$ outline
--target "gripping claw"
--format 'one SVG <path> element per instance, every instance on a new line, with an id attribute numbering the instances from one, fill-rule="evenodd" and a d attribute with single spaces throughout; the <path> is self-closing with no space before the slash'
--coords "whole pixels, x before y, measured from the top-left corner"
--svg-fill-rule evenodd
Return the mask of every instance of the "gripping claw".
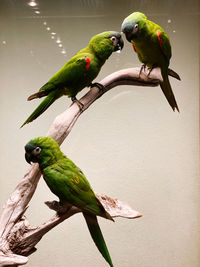
<path id="1" fill-rule="evenodd" d="M 139 74 L 139 78 L 141 74 L 144 69 L 145 72 L 146 66 L 143 62 L 143 64 L 141 66 Z"/>
<path id="2" fill-rule="evenodd" d="M 76 97 L 77 96 L 73 96 L 72 98 L 71 96 L 71 99 L 73 103 L 72 104 L 75 102 L 78 106 L 81 112 L 83 110 L 84 106 Z"/>
<path id="3" fill-rule="evenodd" d="M 89 86 L 92 88 L 93 87 L 97 87 L 99 90 L 100 91 L 103 93 L 105 89 L 105 88 L 102 84 L 98 83 L 93 83 Z"/>

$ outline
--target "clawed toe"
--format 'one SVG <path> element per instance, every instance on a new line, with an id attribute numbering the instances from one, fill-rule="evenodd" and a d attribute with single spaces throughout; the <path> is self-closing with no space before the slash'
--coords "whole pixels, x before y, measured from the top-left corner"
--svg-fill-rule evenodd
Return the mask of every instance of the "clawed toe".
<path id="1" fill-rule="evenodd" d="M 81 111 L 82 111 L 84 107 L 84 103 L 83 105 L 76 97 L 71 97 L 72 103 L 73 105 L 74 101 L 78 106 L 80 110 Z"/>
<path id="2" fill-rule="evenodd" d="M 152 66 L 148 68 L 148 72 L 147 77 L 149 77 L 149 75 L 150 75 L 152 71 L 156 66 L 152 65 L 154 66 Z"/>
<path id="3" fill-rule="evenodd" d="M 140 77 L 143 70 L 145 71 L 146 67 L 147 66 L 143 63 L 141 66 L 139 74 L 139 78 Z"/>
<path id="4" fill-rule="evenodd" d="M 89 86 L 92 88 L 92 87 L 96 87 L 102 92 L 104 92 L 105 87 L 101 84 L 99 83 L 93 83 Z"/>

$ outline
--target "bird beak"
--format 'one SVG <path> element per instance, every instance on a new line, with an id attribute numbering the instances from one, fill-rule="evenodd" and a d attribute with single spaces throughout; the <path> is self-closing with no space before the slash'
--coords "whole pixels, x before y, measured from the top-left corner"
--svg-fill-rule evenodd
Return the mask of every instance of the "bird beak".
<path id="1" fill-rule="evenodd" d="M 124 45 L 124 42 L 121 36 L 118 40 L 118 42 L 115 48 L 115 51 L 119 52 L 123 49 Z"/>
<path id="2" fill-rule="evenodd" d="M 26 152 L 25 154 L 25 158 L 27 162 L 27 163 L 31 164 L 31 154 Z"/>
<path id="3" fill-rule="evenodd" d="M 131 42 L 132 36 L 132 32 L 124 30 L 123 32 L 125 35 L 128 42 Z"/>
<path id="4" fill-rule="evenodd" d="M 31 164 L 31 162 L 35 163 L 39 161 L 38 160 L 37 158 L 33 153 L 33 152 L 36 147 L 36 146 L 33 145 L 29 143 L 28 142 L 25 146 L 25 158 L 27 162 L 27 163 Z"/>

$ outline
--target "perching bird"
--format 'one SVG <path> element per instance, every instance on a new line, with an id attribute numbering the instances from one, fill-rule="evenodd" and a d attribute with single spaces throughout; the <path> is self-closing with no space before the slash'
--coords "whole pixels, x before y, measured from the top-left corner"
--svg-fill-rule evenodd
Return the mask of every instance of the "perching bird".
<path id="1" fill-rule="evenodd" d="M 123 32 L 126 36 L 126 39 L 131 42 L 134 50 L 137 54 L 140 61 L 146 66 L 150 67 L 151 70 L 154 67 L 160 67 L 163 79 L 163 82 L 160 82 L 160 85 L 163 92 L 173 110 L 177 109 L 179 112 L 179 109 L 169 82 L 168 75 L 169 74 L 180 80 L 180 78 L 176 73 L 168 68 L 171 56 L 171 47 L 170 43 L 169 38 L 162 28 L 160 26 L 149 20 L 147 18 L 143 13 L 135 12 L 130 15 L 124 19 L 121 28 Z"/>
<path id="2" fill-rule="evenodd" d="M 102 66 L 112 53 L 113 52 L 123 49 L 123 40 L 120 33 L 113 31 L 108 31 L 96 35 L 91 38 L 89 45 L 78 52 L 55 74 L 51 78 L 45 85 L 41 87 L 39 91 L 28 97 L 28 100 L 39 98 L 46 96 L 46 97 L 41 103 L 21 126 L 22 127 L 26 124 L 34 120 L 44 112 L 55 100 L 64 95 L 66 95 L 71 98 L 72 101 L 77 101 L 76 96 L 79 91 L 86 87 L 89 87 L 100 71 Z"/>
<path id="3" fill-rule="evenodd" d="M 58 144 L 55 140 L 50 137 L 37 137 L 28 142 L 25 147 L 25 158 L 28 163 L 34 162 L 38 162 L 41 171 L 45 181 L 52 192 L 57 195 L 62 206 L 71 205 L 75 206 L 81 209 L 94 242 L 101 253 L 110 266 L 113 266 L 107 247 L 102 234 L 97 219 L 97 215 L 113 221 L 112 217 L 110 215 L 104 208 L 95 195 L 90 185 L 82 171 L 65 155 L 62 153 Z"/>

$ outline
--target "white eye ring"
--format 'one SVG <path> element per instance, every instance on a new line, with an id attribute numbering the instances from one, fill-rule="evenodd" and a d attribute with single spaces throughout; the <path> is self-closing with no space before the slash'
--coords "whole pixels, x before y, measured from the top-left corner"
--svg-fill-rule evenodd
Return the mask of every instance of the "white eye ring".
<path id="1" fill-rule="evenodd" d="M 134 29 L 138 29 L 138 24 L 135 24 Z"/>
<path id="2" fill-rule="evenodd" d="M 33 156 L 34 154 L 36 156 L 37 155 L 41 152 L 41 148 L 40 147 L 36 147 L 33 152 Z"/>
<path id="3" fill-rule="evenodd" d="M 115 41 L 116 39 L 115 35 L 114 37 L 113 35 L 111 38 L 112 41 Z"/>

